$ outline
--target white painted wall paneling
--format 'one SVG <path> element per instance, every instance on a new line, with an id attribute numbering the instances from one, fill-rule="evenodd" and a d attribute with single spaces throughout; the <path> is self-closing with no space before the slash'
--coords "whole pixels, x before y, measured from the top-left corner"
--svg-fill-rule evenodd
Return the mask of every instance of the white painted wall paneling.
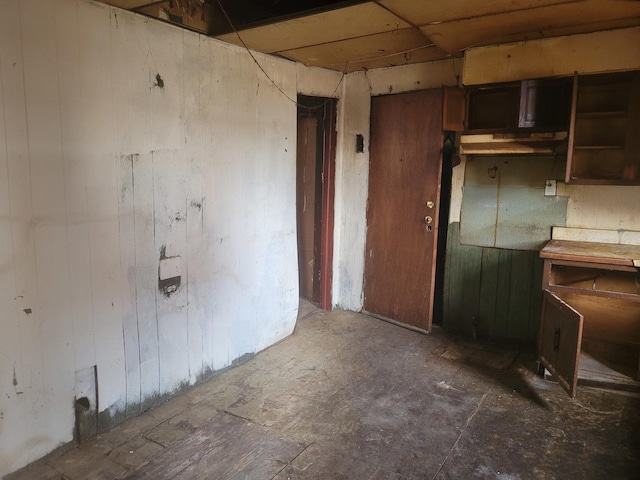
<path id="1" fill-rule="evenodd" d="M 32 309 L 39 312 L 38 337 L 32 339 L 24 354 L 29 356 L 32 349 L 41 349 L 43 360 L 43 388 L 36 393 L 41 396 L 38 410 L 45 409 L 38 432 L 43 440 L 41 450 L 57 446 L 61 438 L 70 437 L 73 423 L 74 359 L 72 318 L 68 309 L 70 301 L 69 278 L 69 246 L 66 220 L 64 162 L 61 132 L 60 78 L 57 57 L 56 24 L 50 20 L 56 18 L 53 0 L 41 2 L 24 1 L 19 4 L 21 34 L 24 64 L 24 80 L 28 135 L 28 150 L 20 153 L 29 158 L 32 213 L 30 221 L 35 243 L 35 249 L 37 298 L 33 299 Z M 4 415 L 12 415 L 11 409 L 7 409 Z M 36 432 L 30 432 L 30 440 Z"/>
<path id="2" fill-rule="evenodd" d="M 3 104 L 2 116 L 4 127 L 2 140 L 4 147 L 0 152 L 4 156 L 7 176 L 3 179 L 2 187 L 8 195 L 8 204 L 3 204 L 2 227 L 2 287 L 3 333 L 0 337 L 0 365 L 1 381 L 0 409 L 3 413 L 0 423 L 0 441 L 9 433 L 12 447 L 4 439 L 0 445 L 8 445 L 0 451 L 0 472 L 7 472 L 15 465 L 23 465 L 47 453 L 51 447 L 46 441 L 33 442 L 34 438 L 46 438 L 46 411 L 41 407 L 46 399 L 43 352 L 40 347 L 43 312 L 39 309 L 36 270 L 36 257 L 32 200 L 31 168 L 29 154 L 29 137 L 25 96 L 24 63 L 20 9 L 13 5 L 0 15 L 0 98 Z"/>
<path id="3" fill-rule="evenodd" d="M 465 53 L 463 80 L 464 85 L 470 85 L 503 82 L 523 79 L 556 76 L 571 75 L 576 71 L 583 73 L 595 73 L 620 70 L 640 69 L 640 27 L 536 40 L 469 49 Z"/>
<path id="4" fill-rule="evenodd" d="M 299 63 L 295 63 L 298 93 L 305 95 L 334 98 L 339 96 L 343 79 L 343 74 L 335 71 L 314 67 L 307 67 Z"/>
<path id="5" fill-rule="evenodd" d="M 13 471 L 72 439 L 75 372 L 97 364 L 100 414 L 105 424 L 139 412 L 157 400 L 248 353 L 257 352 L 292 332 L 298 305 L 295 221 L 295 105 L 270 84 L 245 51 L 126 12 L 80 0 L 44 1 L 25 0 L 3 4 L 0 34 L 0 185 L 0 238 L 2 242 L 1 299 L 5 316 L 0 351 L 3 396 L 0 400 L 0 473 Z M 167 256 L 181 256 L 181 287 L 168 298 L 157 289 L 161 247 Z M 261 56 L 261 62 L 292 99 L 297 95 L 297 68 L 293 63 Z M 157 73 L 164 81 L 163 89 L 158 85 Z"/>
<path id="6" fill-rule="evenodd" d="M 202 50 L 208 53 L 208 49 L 202 46 L 210 44 L 200 37 L 184 35 L 184 67 L 182 71 L 182 78 L 185 95 L 182 112 L 184 116 L 185 160 L 185 212 L 186 244 L 181 262 L 183 278 L 189 281 L 184 287 L 186 293 L 187 343 L 191 346 L 187 350 L 189 384 L 194 384 L 205 371 L 204 326 L 212 321 L 206 307 L 207 276 L 206 272 L 211 270 L 206 265 L 212 265 L 213 259 L 210 253 L 210 241 L 203 223 L 202 160 L 202 151 L 201 146 L 206 137 L 207 123 L 207 109 L 211 108 L 209 103 L 201 105 L 202 99 L 201 84 L 204 78 L 210 78 L 210 68 L 206 67 L 207 76 L 200 73 L 204 65 L 201 61 Z"/>
<path id="7" fill-rule="evenodd" d="M 334 249 L 336 260 L 334 264 L 332 297 L 334 304 L 347 310 L 358 311 L 362 309 L 363 297 L 364 254 L 366 235 L 366 204 L 368 192 L 369 148 L 369 128 L 371 87 L 366 72 L 358 72 L 348 75 L 342 85 L 341 101 L 338 106 L 338 125 L 336 171 Z M 364 152 L 356 153 L 356 134 L 362 134 L 365 140 Z"/>
<path id="8" fill-rule="evenodd" d="M 558 194 L 570 197 L 567 209 L 567 226 L 572 227 L 592 229 L 629 230 L 640 231 L 640 186 L 587 186 L 559 184 Z"/>

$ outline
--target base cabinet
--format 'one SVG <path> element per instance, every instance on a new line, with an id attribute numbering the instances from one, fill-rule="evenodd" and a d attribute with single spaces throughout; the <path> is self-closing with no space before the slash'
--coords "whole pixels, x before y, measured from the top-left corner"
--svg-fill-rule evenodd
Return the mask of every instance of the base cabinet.
<path id="1" fill-rule="evenodd" d="M 538 342 L 539 361 L 573 398 L 575 394 L 579 378 L 588 384 L 640 390 L 640 297 L 640 247 L 636 246 L 603 244 L 552 240 L 540 253 L 544 261 L 543 285 L 544 295 Z M 583 369 L 582 362 L 589 367 Z"/>

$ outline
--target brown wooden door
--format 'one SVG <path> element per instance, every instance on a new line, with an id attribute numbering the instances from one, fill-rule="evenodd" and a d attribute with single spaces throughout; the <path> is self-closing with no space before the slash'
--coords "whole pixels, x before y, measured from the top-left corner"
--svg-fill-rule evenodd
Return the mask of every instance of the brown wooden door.
<path id="1" fill-rule="evenodd" d="M 578 378 L 579 357 L 581 349 L 583 323 L 584 319 L 582 315 L 557 296 L 545 289 L 543 301 L 541 327 L 540 327 L 538 348 L 540 361 L 544 366 L 568 393 L 571 397 L 575 397 Z"/>
<path id="2" fill-rule="evenodd" d="M 368 312 L 429 332 L 432 324 L 441 169 L 442 113 L 442 90 L 435 89 L 403 94 L 377 97 L 372 98 L 370 160 L 365 269 L 365 289 L 364 308 Z"/>

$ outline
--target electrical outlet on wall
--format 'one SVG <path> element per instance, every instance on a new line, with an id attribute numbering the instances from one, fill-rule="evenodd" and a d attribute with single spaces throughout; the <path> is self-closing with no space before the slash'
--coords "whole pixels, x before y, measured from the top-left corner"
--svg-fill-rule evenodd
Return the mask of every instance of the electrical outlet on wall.
<path id="1" fill-rule="evenodd" d="M 172 257 L 167 257 L 160 259 L 159 268 L 159 280 L 165 280 L 171 278 L 178 277 L 182 275 L 182 260 L 181 256 L 174 256 Z"/>
<path id="2" fill-rule="evenodd" d="M 544 195 L 547 196 L 556 196 L 557 188 L 557 180 L 546 180 L 545 183 L 545 191 Z"/>
<path id="3" fill-rule="evenodd" d="M 179 288 L 181 284 L 181 278 L 183 274 L 182 256 L 164 257 L 164 249 L 160 260 L 158 286 L 159 290 L 168 298 L 172 296 Z"/>

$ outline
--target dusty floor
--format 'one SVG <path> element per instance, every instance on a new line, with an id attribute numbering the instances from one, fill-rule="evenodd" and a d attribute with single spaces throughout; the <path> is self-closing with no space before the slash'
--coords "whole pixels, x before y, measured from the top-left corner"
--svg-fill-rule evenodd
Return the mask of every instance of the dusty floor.
<path id="1" fill-rule="evenodd" d="M 324 312 L 304 306 L 294 335 L 243 364 L 104 434 L 84 446 L 13 477 L 21 479 L 278 479 L 458 479 L 481 478 L 518 479 L 606 479 L 640 478 L 640 396 L 581 387 L 573 401 L 556 385 L 539 380 L 534 374 L 534 353 L 451 338 L 437 329 L 428 337 L 366 316 L 348 312 Z"/>

